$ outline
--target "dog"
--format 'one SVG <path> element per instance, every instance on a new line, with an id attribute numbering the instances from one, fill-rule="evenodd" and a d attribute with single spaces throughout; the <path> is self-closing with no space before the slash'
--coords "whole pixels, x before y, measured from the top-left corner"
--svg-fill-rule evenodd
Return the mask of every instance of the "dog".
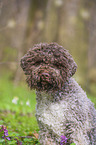
<path id="1" fill-rule="evenodd" d="M 37 102 L 36 109 L 36 116 L 38 124 L 40 129 L 39 134 L 39 138 L 41 145 L 59 145 L 61 140 L 61 136 L 66 136 L 67 140 L 66 145 L 71 145 L 69 144 L 74 143 L 77 145 L 96 145 L 96 111 L 92 102 L 88 99 L 86 94 L 78 84 L 72 76 L 76 73 L 77 66 L 71 55 L 70 55 L 68 51 L 61 46 L 56 43 L 51 43 L 49 44 L 45 43 L 41 43 L 33 46 L 21 59 L 21 66 L 27 78 L 26 80 L 30 89 L 36 89 L 36 98 Z"/>

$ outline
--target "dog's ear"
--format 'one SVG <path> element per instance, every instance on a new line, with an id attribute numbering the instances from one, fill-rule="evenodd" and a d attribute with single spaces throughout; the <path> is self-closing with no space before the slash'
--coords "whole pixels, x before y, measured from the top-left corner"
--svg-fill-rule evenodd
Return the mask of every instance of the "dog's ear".
<path id="1" fill-rule="evenodd" d="M 48 49 L 49 47 L 53 53 L 53 58 L 51 58 L 55 60 L 52 62 L 51 60 L 52 63 L 58 66 L 58 69 L 60 69 L 62 73 L 63 75 L 64 73 L 63 77 L 64 79 L 67 78 L 65 79 L 72 77 L 75 73 L 77 69 L 77 65 L 72 57 L 73 56 L 69 54 L 68 50 L 64 49 L 65 48 L 61 46 L 56 43 L 52 43 L 48 45 Z"/>
<path id="2" fill-rule="evenodd" d="M 68 67 L 69 65 L 68 72 L 68 76 L 69 78 L 73 76 L 75 73 L 77 69 L 77 65 L 71 55 L 69 53 L 68 58 Z"/>

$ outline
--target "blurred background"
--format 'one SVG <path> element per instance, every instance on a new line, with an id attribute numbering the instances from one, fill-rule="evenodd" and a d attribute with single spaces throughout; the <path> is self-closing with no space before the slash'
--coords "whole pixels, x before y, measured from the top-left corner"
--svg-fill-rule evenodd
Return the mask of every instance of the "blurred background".
<path id="1" fill-rule="evenodd" d="M 32 48 L 34 44 L 42 42 L 46 42 L 48 43 L 52 42 L 56 42 L 61 45 L 66 49 L 70 51 L 69 52 L 73 57 L 78 67 L 77 71 L 74 76 L 76 80 L 87 93 L 88 97 L 89 97 L 96 107 L 96 0 L 0 0 L 0 125 L 4 125 L 7 126 L 9 136 L 32 136 L 35 132 L 35 137 L 39 130 L 37 122 L 35 116 L 35 109 L 36 103 L 35 94 L 35 90 L 30 90 L 27 85 L 25 79 L 24 73 L 20 66 L 20 60 L 22 56 L 26 53 L 29 48 Z M 29 140 L 25 140 L 26 144 L 29 144 Z"/>
<path id="2" fill-rule="evenodd" d="M 14 87 L 18 86 L 23 83 L 25 86 L 25 78 L 22 70 L 20 67 L 20 60 L 23 55 L 27 52 L 27 50 L 37 43 L 44 42 L 50 43 L 51 42 L 56 42 L 60 45 L 69 50 L 78 66 L 77 72 L 74 76 L 76 80 L 88 94 L 90 94 L 96 98 L 96 0 L 39 0 L 0 0 L 0 79 L 11 82 Z M 4 81 L 0 81 L 2 82 L 1 87 Z M 6 86 L 5 89 L 6 92 Z"/>

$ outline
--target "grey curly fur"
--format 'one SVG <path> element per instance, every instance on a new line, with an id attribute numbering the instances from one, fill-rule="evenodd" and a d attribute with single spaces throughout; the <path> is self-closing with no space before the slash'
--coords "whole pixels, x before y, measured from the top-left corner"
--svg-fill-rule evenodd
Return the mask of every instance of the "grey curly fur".
<path id="1" fill-rule="evenodd" d="M 32 52 L 36 51 L 36 48 L 41 48 L 42 45 L 45 49 L 41 50 L 47 51 L 55 47 L 58 52 L 63 53 L 63 55 L 61 58 L 65 57 L 67 55 L 66 59 L 70 59 L 68 61 L 64 59 L 65 63 L 70 63 L 65 65 L 70 67 L 66 70 L 66 71 L 62 68 L 65 66 L 63 66 L 59 63 L 62 67 L 54 65 L 54 60 L 51 65 L 50 59 L 49 62 L 44 62 L 43 56 L 42 55 L 43 62 L 42 64 L 40 60 L 38 65 L 41 67 L 37 67 L 36 60 L 36 53 L 35 60 L 33 55 L 31 61 L 27 61 L 29 57 L 29 51 L 21 60 L 21 66 L 26 73 L 24 74 L 30 75 L 29 78 L 29 82 L 27 81 L 28 83 L 32 81 L 31 78 L 35 79 L 34 80 L 33 85 L 32 82 L 30 88 L 36 88 L 36 98 L 37 102 L 36 109 L 36 116 L 38 124 L 40 128 L 39 137 L 41 145 L 59 145 L 60 143 L 60 136 L 62 135 L 67 136 L 68 140 L 66 145 L 70 145 L 70 143 L 76 143 L 76 145 L 96 145 L 96 111 L 92 102 L 87 98 L 86 94 L 78 84 L 71 76 L 75 73 L 76 69 L 76 64 L 69 53 L 61 46 L 55 43 L 49 44 L 44 43 L 44 44 L 37 44 L 34 50 L 34 46 L 31 50 L 31 54 L 32 56 Z M 33 75 L 32 70 L 36 73 L 36 71 L 38 76 L 42 77 L 42 74 L 46 74 L 45 71 L 46 69 L 49 79 L 45 77 L 42 79 L 39 79 Z M 65 76 L 67 78 L 63 80 L 65 81 L 60 80 L 57 84 L 61 83 L 60 87 L 57 87 L 54 83 L 57 82 L 58 78 L 63 78 Z M 51 81 L 48 80 L 55 76 L 56 76 L 54 81 L 52 89 L 49 86 L 49 85 Z M 50 77 L 50 72 L 47 71 L 51 69 L 49 67 L 56 68 L 52 70 L 53 72 L 52 77 Z M 51 58 L 52 56 L 55 61 L 55 57 L 57 62 L 62 60 L 57 60 L 57 56 L 52 53 Z M 36 86 L 40 80 L 45 81 L 40 83 L 43 84 L 36 87 Z M 60 76 L 56 75 L 56 74 L 59 70 L 60 71 L 59 75 L 62 75 Z M 32 71 L 28 72 L 28 68 L 30 70 L 31 67 Z M 63 48 L 61 52 L 59 50 L 59 48 Z M 49 66 L 44 68 L 44 64 Z M 46 85 L 47 87 L 44 87 L 44 85 L 45 83 Z M 62 71 L 65 71 L 64 75 Z M 57 71 L 55 73 L 54 70 L 55 70 Z M 48 54 L 47 52 L 47 56 L 48 58 Z M 34 63 L 30 62 L 33 61 Z M 38 54 L 41 55 L 43 54 Z M 36 83 L 35 81 L 36 78 Z M 52 82 L 51 85 L 52 87 Z"/>

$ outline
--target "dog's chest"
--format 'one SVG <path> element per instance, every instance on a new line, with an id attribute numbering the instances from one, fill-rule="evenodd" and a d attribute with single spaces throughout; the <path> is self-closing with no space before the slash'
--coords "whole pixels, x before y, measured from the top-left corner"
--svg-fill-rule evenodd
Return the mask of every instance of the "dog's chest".
<path id="1" fill-rule="evenodd" d="M 52 129 L 54 133 L 59 134 L 57 135 L 62 135 L 63 131 L 64 133 L 64 127 L 63 129 L 64 125 L 64 119 L 66 115 L 67 106 L 68 104 L 64 102 L 56 103 L 49 102 L 49 104 L 47 101 L 47 104 L 43 102 L 42 104 L 42 102 L 38 102 L 37 105 L 36 112 L 37 120 L 42 124 L 46 124 L 46 127 L 51 130 Z"/>

